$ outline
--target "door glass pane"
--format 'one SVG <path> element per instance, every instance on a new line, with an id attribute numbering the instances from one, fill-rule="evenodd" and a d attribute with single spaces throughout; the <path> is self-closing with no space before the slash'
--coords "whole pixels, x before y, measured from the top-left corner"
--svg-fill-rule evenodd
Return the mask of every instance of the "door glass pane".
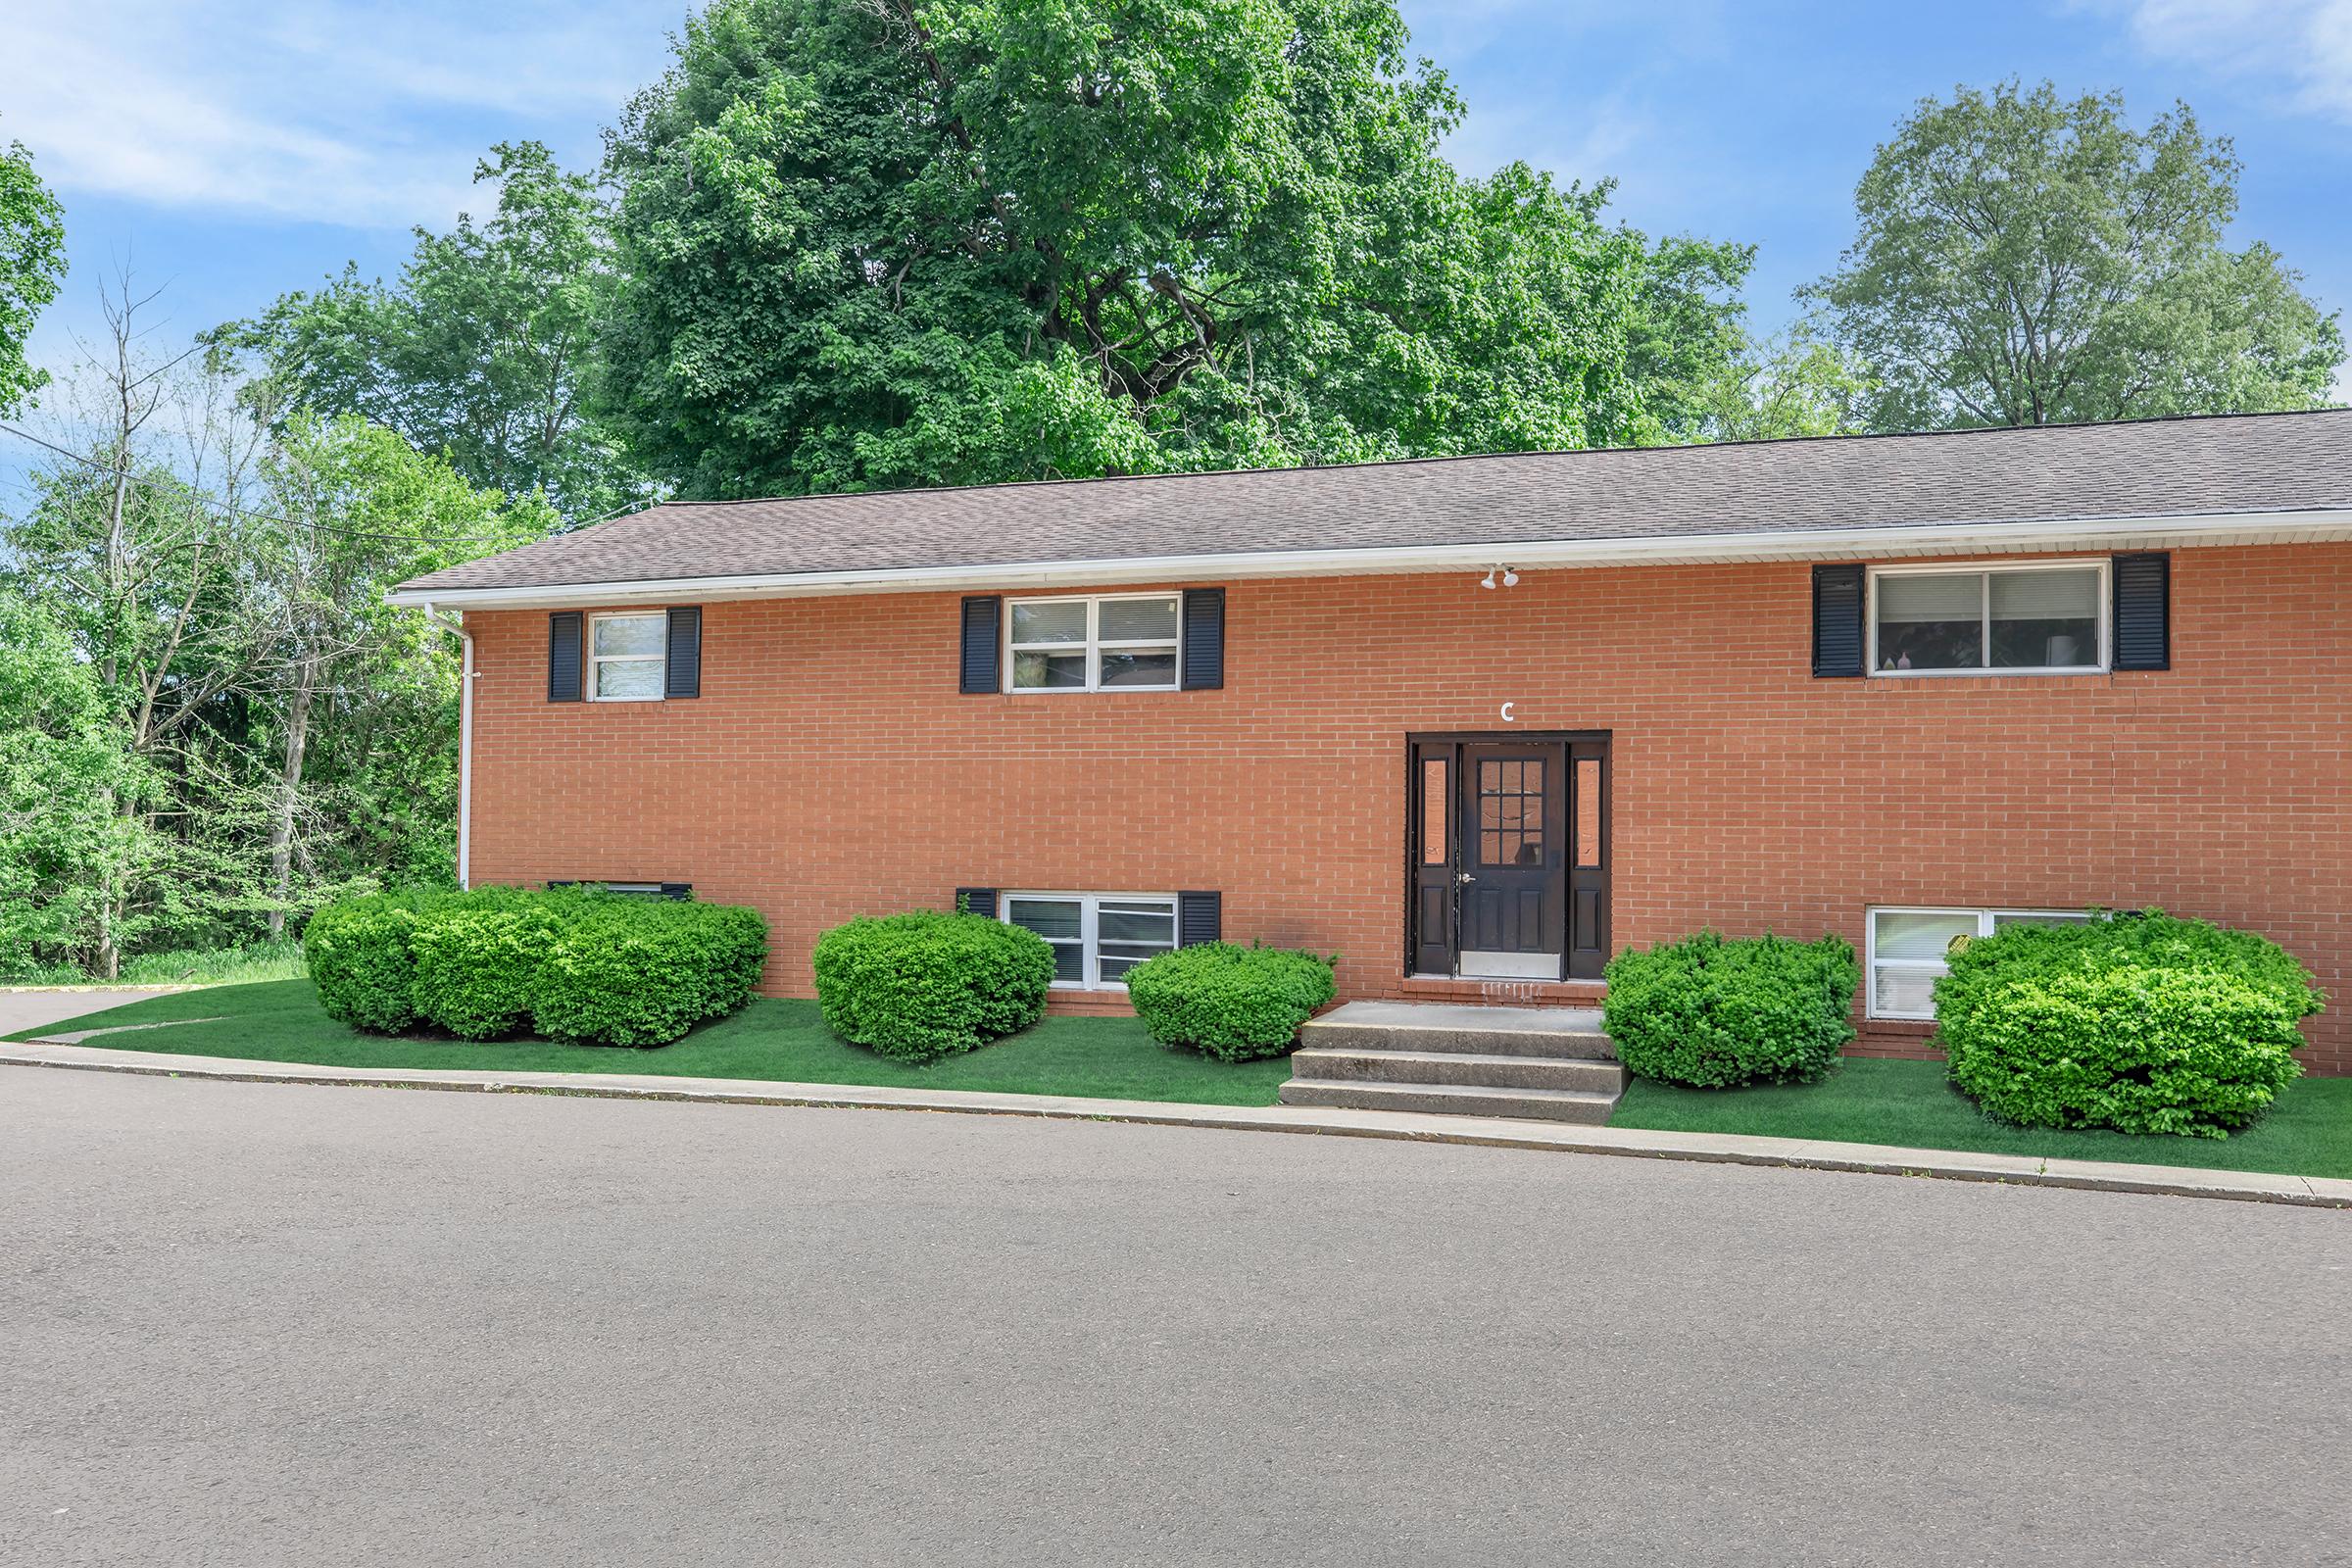
<path id="1" fill-rule="evenodd" d="M 593 622 L 593 652 L 599 655 L 633 654 L 658 654 L 663 652 L 666 624 L 666 614 L 597 617 Z"/>
<path id="2" fill-rule="evenodd" d="M 1447 763 L 1444 758 L 1429 758 L 1422 761 L 1422 777 L 1420 862 L 1425 865 L 1443 865 L 1448 860 L 1446 840 L 1447 816 Z"/>
<path id="3" fill-rule="evenodd" d="M 1875 954 L 1878 958 L 1942 960 L 1954 937 L 1973 936 L 1978 932 L 1978 916 L 1972 911 L 1950 912 L 1912 912 L 1883 911 L 1876 915 Z"/>
<path id="4" fill-rule="evenodd" d="M 658 660 L 599 661 L 595 666 L 596 696 L 602 698 L 651 698 L 662 696 L 664 688 L 664 663 Z"/>
<path id="5" fill-rule="evenodd" d="M 1099 611 L 1099 638 L 1104 643 L 1137 641 L 1171 640 L 1177 637 L 1177 602 L 1172 598 L 1102 601 Z"/>
<path id="6" fill-rule="evenodd" d="M 1580 867 L 1597 867 L 1601 862 L 1601 763 L 1599 759 L 1578 759 L 1575 763 L 1575 834 L 1576 865 Z"/>
<path id="7" fill-rule="evenodd" d="M 2099 573 L 2095 567 L 1990 573 L 1993 665 L 2003 667 L 2078 667 L 2097 664 Z"/>
<path id="8" fill-rule="evenodd" d="M 1082 925 L 1081 906 L 1077 901 L 1015 899 L 1008 902 L 1007 918 L 1010 923 L 1026 928 L 1049 940 L 1076 941 L 1080 938 Z"/>
<path id="9" fill-rule="evenodd" d="M 1088 606 L 1086 600 L 1064 601 L 1016 602 L 1011 608 L 1011 640 L 1016 644 L 1041 643 L 1082 643 L 1087 640 Z"/>
<path id="10" fill-rule="evenodd" d="M 1086 655 L 1082 653 L 1051 654 L 1032 652 L 1017 652 L 1013 660 L 1013 684 L 1016 689 L 1066 689 L 1083 688 L 1086 683 Z"/>
<path id="11" fill-rule="evenodd" d="M 1880 669 L 1948 669 L 1983 667 L 1983 573 L 1888 574 L 1876 579 L 1878 661 Z"/>
<path id="12" fill-rule="evenodd" d="M 1105 688 L 1134 687 L 1173 687 L 1176 683 L 1176 656 L 1173 650 L 1144 651 L 1105 648 L 1102 654 L 1101 685 Z"/>
<path id="13" fill-rule="evenodd" d="M 1544 764 L 1541 760 L 1480 760 L 1478 775 L 1479 858 L 1488 866 L 1536 865 L 1543 860 L 1543 800 Z"/>

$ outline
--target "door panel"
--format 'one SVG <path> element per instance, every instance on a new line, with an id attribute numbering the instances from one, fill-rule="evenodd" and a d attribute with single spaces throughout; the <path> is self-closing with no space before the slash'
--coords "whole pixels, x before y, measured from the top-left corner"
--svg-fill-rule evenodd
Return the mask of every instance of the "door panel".
<path id="1" fill-rule="evenodd" d="M 1454 971 L 1455 834 L 1452 816 L 1458 747 L 1450 743 L 1415 744 L 1409 785 L 1409 847 L 1412 930 L 1408 938 L 1408 961 L 1412 973 L 1450 974 Z"/>
<path id="2" fill-rule="evenodd" d="M 1567 935 L 1567 974 L 1574 978 L 1600 978 L 1609 954 L 1608 898 L 1612 804 L 1609 793 L 1608 742 L 1598 740 L 1571 742 L 1568 747 L 1575 843 L 1567 875 L 1571 915 Z"/>
<path id="3" fill-rule="evenodd" d="M 1608 955 L 1611 802 L 1605 737 L 1526 739 L 1494 737 L 1418 739 L 1408 747 L 1406 957 L 1410 973 L 1478 974 L 1495 978 L 1598 977 Z"/>
<path id="4" fill-rule="evenodd" d="M 1527 745 L 1466 744 L 1461 748 L 1460 862 L 1468 880 L 1461 883 L 1466 913 L 1464 949 L 1491 954 L 1556 956 L 1563 952 L 1566 801 L 1565 749 L 1555 742 Z"/>

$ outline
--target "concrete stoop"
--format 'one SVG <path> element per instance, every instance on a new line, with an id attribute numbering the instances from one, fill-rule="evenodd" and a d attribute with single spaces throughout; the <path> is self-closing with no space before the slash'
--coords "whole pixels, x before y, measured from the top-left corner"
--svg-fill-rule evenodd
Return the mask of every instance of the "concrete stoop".
<path id="1" fill-rule="evenodd" d="M 1278 1091 L 1282 1104 L 1507 1117 L 1604 1125 L 1624 1090 L 1625 1076 L 1595 1009 L 1561 1007 L 1522 1008 L 1436 1003 L 1353 1002 L 1307 1022 L 1292 1059 L 1295 1076 Z"/>

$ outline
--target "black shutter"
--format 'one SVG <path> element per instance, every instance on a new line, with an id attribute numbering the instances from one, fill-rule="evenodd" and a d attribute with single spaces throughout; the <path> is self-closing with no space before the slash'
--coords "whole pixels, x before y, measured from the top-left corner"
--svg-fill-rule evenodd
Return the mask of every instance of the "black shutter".
<path id="1" fill-rule="evenodd" d="M 699 699 L 699 678 L 702 644 L 702 612 L 700 607 L 671 607 L 667 612 L 666 663 L 664 697 L 670 699 Z"/>
<path id="2" fill-rule="evenodd" d="M 997 917 L 999 890 L 993 888 L 964 887 L 956 889 L 956 911 L 984 915 L 993 918 Z"/>
<path id="3" fill-rule="evenodd" d="M 1858 564 L 1816 565 L 1813 569 L 1813 611 L 1812 674 L 1816 677 L 1858 677 L 1864 675 L 1864 567 Z"/>
<path id="4" fill-rule="evenodd" d="M 1181 685 L 1184 690 L 1222 689 L 1226 591 L 1221 588 L 1187 589 L 1182 596 L 1182 662 Z"/>
<path id="5" fill-rule="evenodd" d="M 959 691 L 964 694 L 994 694 L 1001 689 L 999 660 L 1001 598 L 994 596 L 973 596 L 962 599 L 959 658 L 960 662 Z"/>
<path id="6" fill-rule="evenodd" d="M 2169 555 L 2162 553 L 2116 555 L 2112 562 L 2113 592 L 2112 667 L 2118 670 L 2169 670 Z"/>
<path id="7" fill-rule="evenodd" d="M 690 901 L 692 897 L 692 884 L 678 882 L 663 882 L 659 885 L 660 897 L 666 900 L 677 901 Z"/>
<path id="8" fill-rule="evenodd" d="M 550 619 L 548 697 L 549 702 L 575 702 L 583 700 L 583 612 L 552 612 Z"/>
<path id="9" fill-rule="evenodd" d="M 1181 892 L 1178 897 L 1178 943 L 1185 947 L 1221 941 L 1221 895 L 1216 892 Z"/>

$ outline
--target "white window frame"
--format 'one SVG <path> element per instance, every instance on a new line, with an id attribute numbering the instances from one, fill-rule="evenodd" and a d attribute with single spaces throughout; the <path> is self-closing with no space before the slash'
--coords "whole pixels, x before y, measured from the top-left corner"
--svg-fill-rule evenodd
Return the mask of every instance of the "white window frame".
<path id="1" fill-rule="evenodd" d="M 1984 564 L 1948 562 L 1869 566 L 1866 572 L 1866 674 L 1880 678 L 1967 678 L 2108 674 L 2112 666 L 2112 562 L 2107 558 L 2067 558 Z M 1981 575 L 1980 617 L 1983 658 L 1991 659 L 1990 577 L 1996 573 L 2086 568 L 2097 573 L 2097 652 L 2095 663 L 2061 666 L 1994 666 L 1988 662 L 1973 667 L 1925 669 L 1880 669 L 1879 643 L 1878 584 L 1883 577 L 1930 575 Z"/>
<path id="2" fill-rule="evenodd" d="M 666 697 L 667 611 L 629 611 L 595 613 L 590 616 L 586 631 L 587 698 L 595 702 L 659 702 Z M 662 621 L 664 628 L 662 648 L 654 654 L 641 654 L 601 656 L 596 653 L 595 627 L 606 620 L 651 618 Z M 664 666 L 663 688 L 651 694 L 635 696 L 609 696 L 602 693 L 600 676 L 603 663 L 651 662 Z"/>
<path id="3" fill-rule="evenodd" d="M 1082 596 L 1030 596 L 1006 600 L 1002 648 L 1004 690 L 1016 695 L 1061 695 L 1107 690 L 1115 694 L 1178 691 L 1182 680 L 1182 593 L 1172 591 Z M 1177 634 L 1166 639 L 1118 639 L 1105 644 L 1101 635 L 1101 608 L 1106 602 L 1165 601 L 1176 611 Z M 1076 604 L 1087 605 L 1087 634 L 1084 642 L 1015 642 L 1012 634 L 1016 609 L 1023 606 Z M 1101 682 L 1102 655 L 1106 646 L 1113 651 L 1167 651 L 1175 656 L 1174 677 L 1166 684 L 1102 686 Z M 1064 654 L 1085 653 L 1087 679 L 1083 687 L 1022 687 L 1015 684 L 1015 660 L 1019 651 Z"/>
<path id="4" fill-rule="evenodd" d="M 1949 971 L 1944 959 L 1890 958 L 1882 960 L 1877 954 L 1877 921 L 1881 914 L 1916 914 L 1975 917 L 1977 924 L 1976 937 L 1991 936 L 2000 917 L 2022 917 L 2079 923 L 2099 917 L 2088 909 L 1902 906 L 1869 906 L 1866 910 L 1865 965 L 1863 977 L 1867 1018 L 1896 1021 L 1934 1022 L 1934 1009 L 1922 1012 L 1882 1011 L 1878 1006 L 1876 977 L 1882 965 L 1894 969 L 1940 974 Z"/>
<path id="5" fill-rule="evenodd" d="M 1083 957 L 1083 977 L 1078 980 L 1054 979 L 1051 988 L 1065 991 L 1125 990 L 1123 978 L 1105 979 L 1102 977 L 1099 929 L 1100 906 L 1104 903 L 1165 903 L 1170 918 L 1171 941 L 1167 952 L 1182 947 L 1181 908 L 1177 894 L 1020 890 L 1000 892 L 996 912 L 997 918 L 1009 924 L 1009 906 L 1015 900 L 1077 902 L 1081 907 L 1079 944 Z"/>

